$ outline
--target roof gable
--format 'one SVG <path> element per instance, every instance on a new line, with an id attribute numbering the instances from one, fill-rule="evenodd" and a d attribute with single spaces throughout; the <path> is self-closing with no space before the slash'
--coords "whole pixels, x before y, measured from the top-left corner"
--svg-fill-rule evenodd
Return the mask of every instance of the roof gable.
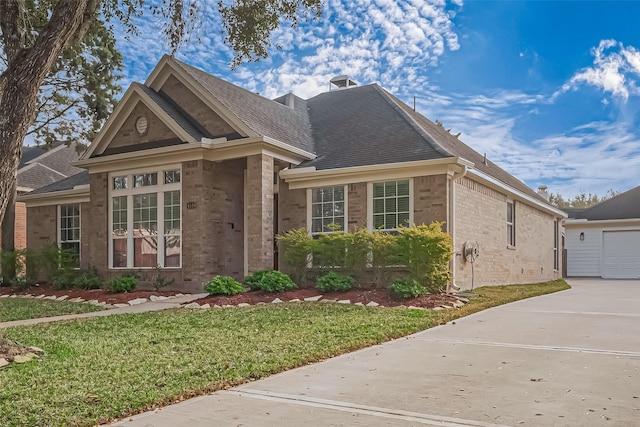
<path id="1" fill-rule="evenodd" d="M 128 89 L 107 122 L 82 158 L 86 159 L 100 155 L 107 155 L 115 151 L 144 149 L 155 143 L 166 145 L 200 141 L 203 136 L 202 132 L 180 111 L 167 99 L 153 90 L 138 83 L 133 83 Z M 148 129 L 142 136 L 136 132 L 135 125 L 138 117 L 146 117 L 148 122 Z"/>

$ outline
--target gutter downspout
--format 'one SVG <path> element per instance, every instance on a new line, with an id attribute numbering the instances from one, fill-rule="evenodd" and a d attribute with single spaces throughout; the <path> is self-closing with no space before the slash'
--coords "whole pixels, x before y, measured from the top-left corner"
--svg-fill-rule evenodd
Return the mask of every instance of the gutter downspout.
<path id="1" fill-rule="evenodd" d="M 450 187 L 449 196 L 450 194 L 449 203 L 450 203 L 449 210 L 448 229 L 452 239 L 453 246 L 452 269 L 452 276 L 451 283 L 447 285 L 446 292 L 451 293 L 460 289 L 456 284 L 455 280 L 456 274 L 456 257 L 459 255 L 456 250 L 455 215 L 456 198 L 455 185 L 456 181 L 465 177 L 468 171 L 467 165 L 462 165 L 463 168 L 461 172 L 454 173 L 449 182 Z"/>

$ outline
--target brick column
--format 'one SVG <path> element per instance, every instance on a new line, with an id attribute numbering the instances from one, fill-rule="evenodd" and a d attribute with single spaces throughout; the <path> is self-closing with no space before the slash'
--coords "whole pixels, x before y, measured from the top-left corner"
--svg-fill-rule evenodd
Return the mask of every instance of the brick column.
<path id="1" fill-rule="evenodd" d="M 247 157 L 247 171 L 246 198 L 245 202 L 247 217 L 247 224 L 245 232 L 247 233 L 247 246 L 248 268 L 249 274 L 256 271 L 273 268 L 273 241 L 274 237 L 273 222 L 273 184 L 274 162 L 271 156 L 261 154 Z"/>

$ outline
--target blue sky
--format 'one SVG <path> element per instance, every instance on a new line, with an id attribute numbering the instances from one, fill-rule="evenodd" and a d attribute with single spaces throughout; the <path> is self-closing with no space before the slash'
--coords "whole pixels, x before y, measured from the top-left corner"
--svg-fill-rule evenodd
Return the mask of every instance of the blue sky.
<path id="1" fill-rule="evenodd" d="M 378 83 L 410 105 L 416 96 L 418 110 L 432 120 L 438 119 L 468 144 L 534 188 L 546 184 L 551 192 L 571 196 L 583 191 L 603 194 L 610 189 L 625 191 L 640 184 L 640 33 L 637 29 L 640 2 L 518 1 L 457 1 L 325 0 L 324 15 L 320 22 L 301 24 L 297 29 L 283 28 L 275 33 L 272 40 L 283 49 L 272 49 L 268 59 L 242 66 L 232 72 L 228 65 L 234 53 L 224 46 L 212 8 L 200 32 L 200 41 L 190 41 L 175 57 L 271 99 L 291 91 L 305 99 L 327 90 L 330 77 L 346 73 L 360 84 Z M 161 33 L 159 23 L 148 17 L 139 22 L 142 35 L 128 40 L 119 35 L 119 47 L 126 61 L 124 87 L 134 80 L 143 82 L 168 47 L 161 37 L 148 36 Z"/>

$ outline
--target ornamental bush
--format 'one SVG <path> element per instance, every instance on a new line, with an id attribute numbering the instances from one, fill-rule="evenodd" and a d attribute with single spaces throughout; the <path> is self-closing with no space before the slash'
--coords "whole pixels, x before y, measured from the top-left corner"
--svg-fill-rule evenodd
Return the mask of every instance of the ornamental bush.
<path id="1" fill-rule="evenodd" d="M 313 239 L 309 234 L 306 228 L 301 228 L 288 231 L 278 236 L 277 239 L 282 262 L 298 284 L 304 282 L 305 273 L 308 267 L 313 243 Z"/>
<path id="2" fill-rule="evenodd" d="M 417 281 L 413 279 L 396 279 L 389 287 L 393 294 L 404 299 L 409 299 L 414 298 L 428 294 L 429 292 L 427 288 L 423 286 Z"/>
<path id="3" fill-rule="evenodd" d="M 351 289 L 354 282 L 354 278 L 349 276 L 340 274 L 334 271 L 333 271 L 321 277 L 317 281 L 316 288 L 322 292 L 343 291 L 347 291 Z"/>
<path id="4" fill-rule="evenodd" d="M 283 292 L 295 288 L 296 285 L 289 276 L 279 271 L 271 270 L 264 271 L 260 271 L 256 272 L 252 275 L 245 278 L 245 282 L 248 286 L 268 292 Z"/>
<path id="5" fill-rule="evenodd" d="M 112 293 L 117 293 L 130 292 L 134 290 L 137 286 L 138 280 L 137 276 L 131 273 L 127 273 L 123 275 L 110 281 L 107 286 L 109 291 Z"/>
<path id="6" fill-rule="evenodd" d="M 429 225 L 422 225 L 410 227 L 399 227 L 397 241 L 400 263 L 408 268 L 410 274 L 410 278 L 416 281 L 430 292 L 441 292 L 443 288 L 450 279 L 449 262 L 453 255 L 453 249 L 451 236 L 442 230 L 443 222 L 435 222 Z"/>
<path id="7" fill-rule="evenodd" d="M 242 293 L 245 290 L 241 283 L 229 276 L 221 276 L 217 275 L 204 285 L 204 289 L 208 294 L 213 295 L 234 295 Z"/>

